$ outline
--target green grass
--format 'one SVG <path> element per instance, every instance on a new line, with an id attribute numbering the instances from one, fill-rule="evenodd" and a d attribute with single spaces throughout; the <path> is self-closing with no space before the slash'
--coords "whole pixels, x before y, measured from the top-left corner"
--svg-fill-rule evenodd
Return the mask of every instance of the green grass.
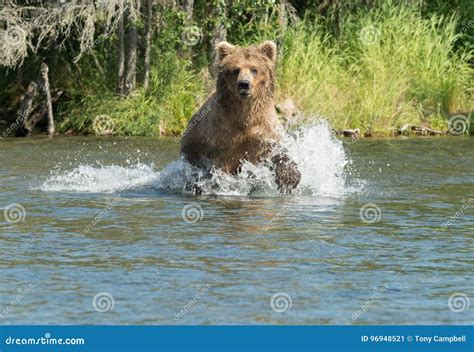
<path id="1" fill-rule="evenodd" d="M 353 14 L 342 18 L 342 30 L 338 36 L 330 35 L 321 18 L 303 20 L 279 32 L 267 20 L 247 35 L 241 27 L 242 39 L 234 38 L 233 43 L 242 44 L 277 38 L 281 46 L 277 72 L 277 102 L 291 97 L 305 113 L 309 121 L 323 115 L 337 128 L 360 128 L 364 131 L 389 131 L 406 123 L 429 126 L 445 130 L 449 114 L 458 111 L 473 111 L 473 69 L 469 62 L 473 60 L 473 46 L 453 50 L 460 34 L 456 33 L 457 16 L 443 17 L 433 14 L 423 18 L 416 5 L 393 5 L 389 3 L 373 11 Z M 187 122 L 212 90 L 213 85 L 205 64 L 193 64 L 193 56 L 186 58 L 178 56 L 174 46 L 162 51 L 155 50 L 150 89 L 146 92 L 140 88 L 128 98 L 118 98 L 109 84 L 91 88 L 87 98 L 76 99 L 63 109 L 64 120 L 59 125 L 61 132 L 71 128 L 88 133 L 94 133 L 92 126 L 95 116 L 107 115 L 115 121 L 115 134 L 138 135 L 179 134 L 186 126 Z M 194 57 L 206 57 L 202 53 L 194 53 Z"/>
<path id="2" fill-rule="evenodd" d="M 434 16 L 424 20 L 417 9 L 413 7 L 387 5 L 379 10 L 344 18 L 340 38 L 331 38 L 315 23 L 304 21 L 287 32 L 284 39 L 284 50 L 278 74 L 279 98 L 292 97 L 307 114 L 318 114 L 326 116 L 336 128 L 357 128 L 379 130 L 387 130 L 400 126 L 404 123 L 426 124 L 436 128 L 445 128 L 448 113 L 460 110 L 470 111 L 474 108 L 472 98 L 473 71 L 468 62 L 473 58 L 472 46 L 459 52 L 453 52 L 453 46 L 458 36 L 455 31 L 456 17 L 445 18 Z"/>
<path id="3" fill-rule="evenodd" d="M 75 101 L 70 103 L 63 113 L 65 117 L 59 126 L 59 130 L 64 132 L 70 129 L 80 132 L 94 134 L 94 119 L 106 117 L 113 120 L 115 135 L 130 135 L 137 136 L 141 135 L 178 134 L 186 128 L 188 120 L 199 107 L 205 97 L 209 78 L 205 76 L 205 71 L 196 72 L 190 68 L 189 60 L 179 59 L 173 52 L 156 57 L 160 64 L 152 68 L 150 78 L 150 89 L 146 92 L 140 88 L 127 97 L 120 97 L 107 86 L 95 87 L 96 93 L 90 95 L 79 102 Z M 97 93 L 101 88 L 103 93 Z"/>

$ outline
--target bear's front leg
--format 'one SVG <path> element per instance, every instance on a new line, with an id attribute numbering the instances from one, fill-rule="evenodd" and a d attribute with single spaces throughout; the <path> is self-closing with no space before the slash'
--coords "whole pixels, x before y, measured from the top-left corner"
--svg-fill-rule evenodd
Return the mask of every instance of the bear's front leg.
<path id="1" fill-rule="evenodd" d="M 278 190 L 282 194 L 290 194 L 293 189 L 297 187 L 301 179 L 301 174 L 297 167 L 296 163 L 290 160 L 288 156 L 284 154 L 278 154 L 271 159 L 275 167 L 275 174 L 276 182 L 278 186 Z"/>

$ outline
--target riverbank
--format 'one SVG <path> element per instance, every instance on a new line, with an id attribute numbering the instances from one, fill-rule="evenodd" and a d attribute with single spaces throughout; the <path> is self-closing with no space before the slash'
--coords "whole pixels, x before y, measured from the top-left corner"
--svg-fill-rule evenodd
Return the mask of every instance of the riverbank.
<path id="1" fill-rule="evenodd" d="M 366 11 L 353 11 L 342 14 L 336 29 L 331 19 L 307 11 L 304 16 L 289 16 L 285 26 L 278 22 L 278 16 L 269 9 L 264 21 L 259 19 L 246 26 L 235 27 L 232 23 L 227 32 L 227 40 L 235 44 L 246 45 L 273 38 L 278 44 L 276 99 L 277 105 L 283 105 L 290 99 L 307 123 L 312 123 L 322 116 L 328 120 L 335 130 L 359 130 L 361 135 L 388 136 L 402 130 L 401 134 L 418 134 L 415 126 L 420 128 L 419 134 L 430 133 L 426 128 L 443 133 L 460 134 L 472 132 L 474 104 L 473 90 L 474 74 L 473 66 L 474 52 L 469 36 L 474 24 L 470 22 L 464 23 L 460 14 L 428 12 L 417 5 L 395 5 L 389 2 Z M 95 55 L 84 55 L 77 64 L 70 66 L 57 60 L 55 65 L 50 64 L 52 88 L 64 93 L 54 106 L 56 131 L 61 134 L 82 134 L 138 136 L 181 135 L 190 119 L 213 90 L 214 82 L 211 72 L 212 53 L 204 24 L 194 26 L 200 35 L 195 42 L 187 41 L 185 27 L 171 14 L 164 14 L 162 20 L 169 30 L 162 30 L 160 41 L 153 42 L 151 67 L 148 88 L 139 85 L 126 97 L 116 91 L 115 40 L 97 42 Z M 8 87 L 0 95 L 0 103 L 10 110 L 5 118 L 6 129 L 15 122 L 19 104 L 27 84 L 19 84 L 17 75 L 7 71 L 4 80 L 0 75 L 0 86 Z M 300 121 L 283 121 L 295 125 Z M 38 73 L 34 72 L 28 74 L 34 77 Z"/>

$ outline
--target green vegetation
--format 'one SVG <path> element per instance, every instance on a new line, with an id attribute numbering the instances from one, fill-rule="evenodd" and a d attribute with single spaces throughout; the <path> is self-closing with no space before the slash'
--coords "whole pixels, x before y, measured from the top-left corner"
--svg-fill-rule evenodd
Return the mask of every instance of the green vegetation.
<path id="1" fill-rule="evenodd" d="M 102 81 L 87 97 L 83 98 L 78 94 L 81 100 L 69 102 L 63 112 L 64 117 L 59 127 L 61 131 L 71 130 L 94 133 L 93 120 L 98 116 L 110 116 L 115 123 L 114 133 L 124 135 L 139 135 L 178 134 L 186 128 L 188 120 L 193 114 L 206 93 L 206 86 L 211 78 L 204 76 L 204 70 L 201 75 L 192 68 L 189 60 L 179 59 L 174 53 L 166 52 L 161 55 L 157 54 L 154 58 L 161 64 L 152 66 L 150 78 L 150 88 L 146 91 L 140 87 L 126 97 L 121 97 L 115 93 L 113 83 L 109 86 L 107 81 Z"/>
<path id="2" fill-rule="evenodd" d="M 12 70 L 0 70 L 0 87 L 9 87 L 0 94 L 0 106 L 18 103 L 14 96 L 28 84 L 28 70 L 23 70 L 40 55 L 51 58 L 52 87 L 64 90 L 66 97 L 55 107 L 58 132 L 72 131 L 94 134 L 93 121 L 98 116 L 107 115 L 114 121 L 114 134 L 138 135 L 179 134 L 186 126 L 187 122 L 213 89 L 211 70 L 212 49 L 216 34 L 226 33 L 227 40 L 235 44 L 245 45 L 271 39 L 279 44 L 279 58 L 277 72 L 277 102 L 290 97 L 301 109 L 309 121 L 323 115 L 337 128 L 359 128 L 383 133 L 408 123 L 446 130 L 449 115 L 474 111 L 473 88 L 474 83 L 472 32 L 474 23 L 461 16 L 474 12 L 469 1 L 447 7 L 443 2 L 431 2 L 427 5 L 401 2 L 377 1 L 367 5 L 363 2 L 344 5 L 337 1 L 330 5 L 323 1 L 305 1 L 297 6 L 287 2 L 237 0 L 226 6 L 224 2 L 195 2 L 191 17 L 183 10 L 167 3 L 154 3 L 155 30 L 151 43 L 151 65 L 148 88 L 143 88 L 141 77 L 145 74 L 140 56 L 137 72 L 138 84 L 128 95 L 117 94 L 116 34 L 93 46 L 94 60 L 90 52 L 83 55 L 76 65 L 70 65 L 78 50 L 71 38 L 61 50 L 62 61 L 57 59 L 58 54 L 45 49 L 27 58 L 22 66 L 15 68 L 26 72 L 20 82 Z M 135 24 L 141 34 L 146 24 L 138 19 Z M 100 20 L 96 30 L 100 34 Z M 11 82 L 16 80 L 17 84 L 12 87 Z"/>
<path id="3" fill-rule="evenodd" d="M 453 52 L 453 46 L 457 38 L 455 16 L 445 17 L 433 15 L 424 20 L 416 8 L 404 6 L 385 6 L 372 12 L 363 12 L 348 16 L 343 21 L 343 32 L 336 38 L 329 35 L 316 23 L 307 20 L 292 28 L 285 34 L 283 55 L 279 72 L 279 95 L 292 97 L 306 112 L 326 115 L 335 126 L 341 128 L 384 129 L 398 127 L 405 123 L 426 124 L 436 128 L 442 128 L 448 114 L 457 110 L 469 111 L 473 109 L 472 93 L 473 71 L 469 62 L 473 57 L 473 49 L 465 48 Z"/>

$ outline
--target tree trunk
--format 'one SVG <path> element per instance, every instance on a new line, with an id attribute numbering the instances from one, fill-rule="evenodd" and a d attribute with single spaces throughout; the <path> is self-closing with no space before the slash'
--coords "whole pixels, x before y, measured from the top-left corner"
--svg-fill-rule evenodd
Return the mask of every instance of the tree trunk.
<path id="1" fill-rule="evenodd" d="M 213 31 L 213 37 L 211 43 L 211 53 L 210 51 L 211 63 L 212 63 L 210 69 L 211 76 L 215 78 L 217 74 L 216 74 L 215 70 L 214 63 L 216 59 L 215 50 L 216 45 L 220 42 L 226 40 L 227 32 L 225 27 L 226 15 L 226 9 L 224 5 L 218 4 L 212 11 L 214 16 L 217 20 L 216 25 Z"/>
<path id="2" fill-rule="evenodd" d="M 46 63 L 42 63 L 40 73 L 41 71 L 42 82 L 42 86 L 44 94 L 46 100 L 46 104 L 48 117 L 48 138 L 54 138 L 55 129 L 53 113 L 51 96 L 49 80 L 48 73 L 49 69 Z"/>
<path id="3" fill-rule="evenodd" d="M 28 86 L 20 104 L 20 108 L 18 118 L 18 122 L 23 123 L 27 120 L 32 110 L 32 104 L 37 94 L 37 85 L 36 83 L 32 81 Z"/>
<path id="4" fill-rule="evenodd" d="M 93 50 L 91 51 L 91 55 L 93 59 L 95 65 L 97 69 L 101 76 L 104 76 L 104 71 L 101 65 L 100 64 L 99 60 Z"/>
<path id="5" fill-rule="evenodd" d="M 26 91 L 21 100 L 17 119 L 18 127 L 16 132 L 16 136 L 27 136 L 29 131 L 26 127 L 28 119 L 33 109 L 32 108 L 33 102 L 37 94 L 37 84 L 32 81 L 28 86 Z"/>
<path id="6" fill-rule="evenodd" d="M 193 17 L 193 12 L 194 0 L 186 0 L 184 7 L 184 11 L 186 12 L 186 16 L 189 22 L 190 21 L 191 21 Z"/>
<path id="7" fill-rule="evenodd" d="M 124 94 L 125 80 L 125 51 L 124 28 L 124 14 L 121 14 L 117 26 L 117 34 L 118 38 L 117 49 L 117 63 L 118 71 L 117 88 L 117 92 L 122 95 Z"/>
<path id="8" fill-rule="evenodd" d="M 151 54 L 151 43 L 153 32 L 153 0 L 147 0 L 146 5 L 146 11 L 147 9 L 146 18 L 145 43 L 145 47 L 144 70 L 144 89 L 148 91 L 149 85 L 150 68 Z"/>
<path id="9" fill-rule="evenodd" d="M 125 62 L 125 82 L 124 93 L 127 95 L 135 89 L 136 83 L 137 56 L 138 40 L 138 33 L 136 25 L 137 17 L 136 19 L 137 8 L 131 8 L 127 13 L 125 17 L 126 31 L 126 41 L 125 45 L 126 49 Z"/>
<path id="10" fill-rule="evenodd" d="M 178 7 L 178 10 L 186 12 L 186 20 L 184 29 L 181 35 L 182 43 L 185 44 L 181 46 L 178 52 L 179 57 L 184 58 L 190 58 L 191 54 L 190 46 L 194 45 L 192 38 L 188 43 L 188 36 L 193 37 L 193 32 L 195 28 L 193 25 L 193 14 L 194 0 L 184 0 L 181 6 Z"/>

